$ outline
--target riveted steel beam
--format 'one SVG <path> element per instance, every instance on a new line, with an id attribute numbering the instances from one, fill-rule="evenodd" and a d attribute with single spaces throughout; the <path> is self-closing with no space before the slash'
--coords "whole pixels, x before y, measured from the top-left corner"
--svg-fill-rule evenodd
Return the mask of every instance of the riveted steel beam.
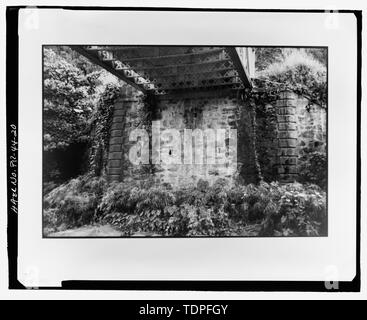
<path id="1" fill-rule="evenodd" d="M 199 68 L 202 63 L 215 62 L 219 62 L 230 58 L 227 53 L 223 49 L 218 51 L 212 52 L 202 55 L 187 55 L 173 56 L 162 59 L 152 59 L 134 60 L 132 59 L 128 60 L 118 59 L 121 61 L 129 64 L 132 68 L 137 69 L 144 69 L 160 67 L 180 66 L 184 66 L 188 65 L 190 66 L 197 65 Z"/>
<path id="2" fill-rule="evenodd" d="M 129 58 L 125 56 L 120 56 L 118 53 L 117 56 L 124 62 L 148 61 L 155 60 L 166 60 L 192 58 L 200 58 L 203 56 L 219 53 L 223 52 L 224 49 L 220 48 L 221 49 L 213 49 L 203 50 L 199 52 L 189 53 L 170 54 L 166 55 L 155 55 L 136 57 Z"/>
<path id="3" fill-rule="evenodd" d="M 177 90 L 186 89 L 205 88 L 216 87 L 218 86 L 241 85 L 242 83 L 238 77 L 233 77 L 231 78 L 219 79 L 215 79 L 202 82 L 192 83 L 189 84 L 182 82 L 171 84 L 159 86 L 158 84 L 158 89 L 167 91 L 168 90 Z"/>
<path id="4" fill-rule="evenodd" d="M 242 62 L 235 47 L 226 47 L 226 50 L 231 58 L 232 61 L 235 68 L 239 74 L 241 80 L 245 86 L 251 88 L 252 86 L 252 84 L 249 75 L 248 75 Z"/>
<path id="5" fill-rule="evenodd" d="M 92 62 L 100 66 L 114 75 L 120 79 L 131 85 L 144 93 L 147 91 L 143 86 L 136 83 L 130 78 L 126 77 L 123 73 L 116 70 L 113 66 L 109 64 L 104 61 L 102 61 L 95 55 L 89 52 L 82 47 L 84 46 L 76 46 L 72 45 L 69 47 L 74 50 L 88 59 Z"/>

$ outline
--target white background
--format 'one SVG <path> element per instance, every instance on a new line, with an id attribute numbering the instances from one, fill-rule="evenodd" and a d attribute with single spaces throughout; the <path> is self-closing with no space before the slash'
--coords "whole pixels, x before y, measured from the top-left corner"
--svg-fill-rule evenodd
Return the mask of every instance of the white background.
<path id="1" fill-rule="evenodd" d="M 19 278 L 26 280 L 30 270 L 36 270 L 41 285 L 57 285 L 59 281 L 66 279 L 234 279 L 326 280 L 329 270 L 337 270 L 340 280 L 352 280 L 355 268 L 355 211 L 356 98 L 355 94 L 356 64 L 356 29 L 354 15 L 338 15 L 337 23 L 330 21 L 330 16 L 318 14 L 202 13 L 177 12 L 173 13 L 131 12 L 125 15 L 115 12 L 79 12 L 53 11 L 45 15 L 43 10 L 38 13 L 38 29 L 31 29 L 23 19 L 20 24 L 20 102 L 19 117 L 21 150 L 19 154 L 20 168 L 20 208 Z M 99 43 L 124 44 L 273 45 L 329 45 L 329 238 L 275 239 L 144 239 L 81 239 L 77 240 L 41 239 L 41 102 L 41 44 Z"/>

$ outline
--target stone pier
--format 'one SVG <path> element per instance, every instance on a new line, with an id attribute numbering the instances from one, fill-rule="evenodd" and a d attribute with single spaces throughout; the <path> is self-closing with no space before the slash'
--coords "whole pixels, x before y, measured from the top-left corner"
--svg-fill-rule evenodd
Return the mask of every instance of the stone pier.
<path id="1" fill-rule="evenodd" d="M 294 93 L 290 91 L 285 91 L 280 94 L 280 99 L 276 101 L 277 111 L 278 137 L 278 155 L 277 153 L 279 181 L 284 182 L 291 182 L 297 180 L 297 157 L 298 159 L 297 150 L 297 132 L 296 101 L 296 97 Z"/>

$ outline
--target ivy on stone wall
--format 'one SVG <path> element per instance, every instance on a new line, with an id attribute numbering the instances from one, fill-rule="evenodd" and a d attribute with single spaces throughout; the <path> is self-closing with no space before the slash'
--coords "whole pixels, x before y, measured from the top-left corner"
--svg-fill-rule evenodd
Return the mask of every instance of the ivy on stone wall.
<path id="1" fill-rule="evenodd" d="M 93 125 L 93 138 L 90 155 L 90 169 L 94 174 L 98 176 L 102 174 L 102 170 L 106 165 L 108 151 L 109 141 L 109 133 L 112 121 L 113 115 L 114 104 L 119 96 L 120 94 L 120 86 L 115 84 L 108 84 L 100 97 L 98 104 L 98 109 L 94 117 Z"/>
<path id="2" fill-rule="evenodd" d="M 252 130 L 252 141 L 254 153 L 255 167 L 257 176 L 260 181 L 263 181 L 263 178 L 261 166 L 259 161 L 258 142 L 258 137 L 257 126 L 258 128 L 257 120 L 257 116 L 256 105 L 251 104 L 251 110 Z"/>
<path id="3" fill-rule="evenodd" d="M 93 137 L 90 155 L 90 170 L 93 174 L 98 176 L 102 174 L 107 165 L 109 148 L 110 132 L 113 118 L 114 108 L 117 99 L 122 97 L 121 85 L 112 84 L 108 84 L 100 98 L 98 103 L 99 107 L 94 117 L 93 125 Z M 132 109 L 126 109 L 127 115 L 124 116 L 129 117 L 129 111 L 135 114 L 133 119 L 138 119 L 138 121 L 131 119 L 133 127 L 137 128 L 144 129 L 151 135 L 151 130 L 152 120 L 156 115 L 157 110 L 155 106 L 155 101 L 153 96 L 147 95 L 142 95 L 131 93 L 131 95 L 138 99 L 135 103 L 135 107 Z M 150 165 L 143 165 L 141 169 L 147 173 L 154 173 L 154 166 Z"/>
<path id="4" fill-rule="evenodd" d="M 242 93 L 242 98 L 244 101 L 248 101 L 256 106 L 264 106 L 268 104 L 270 104 L 279 99 L 280 99 L 280 93 L 285 90 L 279 87 L 273 88 L 260 88 L 255 87 L 255 88 L 248 89 L 248 88 L 243 90 Z"/>
<path id="5" fill-rule="evenodd" d="M 284 82 L 285 83 L 271 81 L 263 79 L 254 79 L 255 86 L 255 90 L 252 91 L 251 95 L 257 99 L 261 99 L 268 102 L 276 100 L 278 96 L 279 92 L 289 90 L 308 99 L 310 103 L 306 108 L 307 108 L 312 104 L 316 104 L 323 108 L 327 108 L 327 88 L 326 83 L 322 82 L 311 82 L 307 85 L 301 83 L 297 83 L 291 84 Z"/>
<path id="6" fill-rule="evenodd" d="M 256 165 L 261 167 L 261 175 L 265 181 L 272 181 L 278 177 L 276 162 L 277 152 L 276 153 L 277 144 L 273 142 L 277 140 L 277 109 L 275 102 L 280 99 L 284 99 L 282 92 L 289 90 L 305 97 L 309 99 L 309 104 L 305 107 L 308 112 L 312 112 L 309 107 L 314 104 L 316 104 L 321 107 L 325 107 L 326 103 L 326 99 L 325 96 L 320 96 L 312 100 L 300 90 L 296 90 L 290 86 L 282 86 L 274 87 L 268 86 L 265 88 L 256 88 L 243 90 L 242 95 L 242 99 L 252 106 L 255 113 L 253 124 L 256 128 L 252 128 L 255 133 L 256 131 L 256 140 L 254 143 L 254 152 L 258 159 Z M 309 173 L 305 181 L 314 183 L 317 179 L 312 180 Z M 319 166 L 322 168 L 321 172 L 326 172 L 325 166 Z M 320 103 L 320 99 L 324 99 L 324 101 Z M 316 171 L 311 169 L 310 172 L 314 172 Z M 319 184 L 323 187 L 322 183 Z"/>
<path id="7" fill-rule="evenodd" d="M 275 179 L 277 174 L 273 161 L 271 160 L 276 152 L 274 149 L 273 141 L 277 136 L 277 115 L 276 108 L 274 105 L 274 101 L 279 100 L 281 91 L 280 89 L 265 91 L 261 91 L 245 89 L 242 93 L 242 99 L 248 107 L 248 111 L 251 118 L 250 124 L 251 124 L 253 151 L 254 154 L 255 168 L 259 180 L 271 181 Z"/>
<path id="8" fill-rule="evenodd" d="M 291 50 L 289 54 L 283 55 L 283 58 L 267 66 L 264 70 L 258 71 L 257 77 L 254 81 L 254 85 L 256 89 L 265 91 L 284 90 L 288 89 L 307 98 L 310 102 L 310 104 L 316 104 L 323 108 L 327 108 L 327 71 L 326 64 L 322 63 L 311 54 L 303 50 Z"/>
<path id="9" fill-rule="evenodd" d="M 274 140 L 278 141 L 277 140 L 277 111 L 276 107 L 272 104 L 262 105 L 258 104 L 255 106 L 256 122 L 256 148 L 263 179 L 266 181 L 272 181 L 276 179 L 278 175 L 277 172 L 277 167 L 275 162 L 275 157 L 277 153 L 277 148 L 278 144 L 274 145 Z"/>
<path id="10" fill-rule="evenodd" d="M 158 118 L 158 112 L 156 99 L 154 95 L 146 94 L 141 96 L 141 100 L 140 103 L 141 107 L 139 109 L 139 118 L 142 120 L 139 124 L 139 128 L 144 129 L 148 132 L 149 136 L 149 141 L 152 141 L 152 121 Z M 144 173 L 152 174 L 156 172 L 158 167 L 158 166 L 151 163 L 144 165 L 142 165 L 141 168 Z M 149 148 L 151 149 L 151 143 Z"/>

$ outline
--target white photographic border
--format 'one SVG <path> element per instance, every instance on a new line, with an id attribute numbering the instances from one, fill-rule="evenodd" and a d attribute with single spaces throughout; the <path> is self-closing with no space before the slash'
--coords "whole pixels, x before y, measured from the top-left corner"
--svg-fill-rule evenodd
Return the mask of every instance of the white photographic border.
<path id="1" fill-rule="evenodd" d="M 357 71 L 356 66 L 357 48 L 356 19 L 353 14 L 340 13 L 334 17 L 325 13 L 196 12 L 176 11 L 85 11 L 58 9 L 28 9 L 20 11 L 19 28 L 19 238 L 18 279 L 26 285 L 29 280 L 33 286 L 59 286 L 62 280 L 289 280 L 322 281 L 330 280 L 330 276 L 340 281 L 350 281 L 356 276 L 356 124 L 357 102 L 356 89 Z M 130 45 L 135 44 L 168 45 L 305 46 L 327 46 L 329 55 L 328 74 L 328 214 L 329 220 L 328 237 L 313 238 L 246 238 L 114 239 L 42 239 L 42 44 L 113 44 Z"/>

